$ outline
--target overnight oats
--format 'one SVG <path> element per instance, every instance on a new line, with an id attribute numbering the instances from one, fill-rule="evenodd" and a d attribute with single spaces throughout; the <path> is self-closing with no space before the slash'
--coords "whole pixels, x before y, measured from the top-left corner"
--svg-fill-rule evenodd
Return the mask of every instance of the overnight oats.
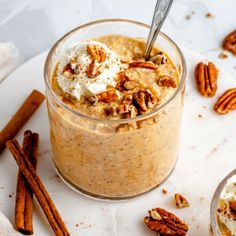
<path id="1" fill-rule="evenodd" d="M 223 180 L 219 186 L 216 191 L 212 202 L 211 211 L 211 235 L 218 236 L 235 236 L 236 234 L 236 171 L 233 171 Z"/>
<path id="2" fill-rule="evenodd" d="M 135 27 L 149 30 L 146 26 L 136 22 L 106 20 L 80 27 L 67 35 L 54 46 L 47 59 L 45 67 L 45 76 L 47 88 L 47 98 L 53 159 L 59 175 L 71 186 L 81 192 L 94 197 L 112 199 L 123 199 L 133 197 L 149 191 L 163 182 L 170 174 L 176 163 L 178 155 L 179 135 L 182 112 L 185 74 L 183 66 L 184 62 L 181 54 L 176 46 L 167 41 L 164 43 L 169 44 L 169 50 L 175 50 L 177 63 L 158 45 L 153 49 L 149 61 L 144 61 L 143 56 L 146 41 L 140 38 L 138 29 L 123 35 L 122 24 L 136 25 Z M 114 34 L 109 34 L 112 25 L 117 28 Z M 88 31 L 86 37 L 79 36 L 84 33 L 84 29 Z M 161 34 L 164 42 L 168 38 Z M 99 25 L 107 25 L 101 28 Z M 90 34 L 91 30 L 96 33 Z"/>

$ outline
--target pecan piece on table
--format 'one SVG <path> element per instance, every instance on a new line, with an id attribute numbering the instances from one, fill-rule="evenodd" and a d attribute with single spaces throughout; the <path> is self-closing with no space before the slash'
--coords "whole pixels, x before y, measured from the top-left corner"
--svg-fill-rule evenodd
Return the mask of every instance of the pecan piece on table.
<path id="1" fill-rule="evenodd" d="M 235 109 L 236 109 L 236 88 L 232 88 L 225 91 L 219 98 L 214 106 L 214 110 L 218 113 L 221 114 L 225 114 Z"/>
<path id="2" fill-rule="evenodd" d="M 158 80 L 157 84 L 161 87 L 165 87 L 163 86 L 168 87 L 177 88 L 177 85 L 174 79 L 171 77 L 167 75 L 162 75 L 164 76 L 161 76 Z"/>
<path id="3" fill-rule="evenodd" d="M 129 65 L 129 68 L 141 68 L 152 69 L 154 70 L 158 68 L 158 65 L 150 61 L 144 62 L 146 61 L 133 61 L 135 62 L 131 62 Z"/>
<path id="4" fill-rule="evenodd" d="M 163 236 L 183 236 L 187 234 L 188 228 L 187 224 L 185 223 L 176 216 L 173 214 L 161 208 L 156 208 L 149 211 L 149 216 L 145 217 L 144 221 L 146 225 L 149 229 L 158 233 Z"/>
<path id="5" fill-rule="evenodd" d="M 190 205 L 187 199 L 180 194 L 176 193 L 175 196 L 175 203 L 178 208 L 180 208 L 189 207 Z"/>
<path id="6" fill-rule="evenodd" d="M 99 102 L 103 102 L 107 103 L 112 101 L 116 101 L 118 99 L 118 95 L 116 91 L 114 90 L 110 90 L 97 94 L 97 97 Z"/>
<path id="7" fill-rule="evenodd" d="M 195 79 L 198 91 L 199 91 L 201 95 L 208 97 L 212 97 L 215 95 L 217 88 L 217 81 L 218 73 L 217 69 L 214 64 L 215 63 L 209 62 L 208 65 L 203 63 L 204 62 L 201 62 L 196 66 L 195 71 Z"/>
<path id="8" fill-rule="evenodd" d="M 228 35 L 227 35 L 223 41 L 223 49 L 224 49 L 231 52 L 235 55 L 236 55 L 236 30 L 235 30 L 232 32 Z"/>

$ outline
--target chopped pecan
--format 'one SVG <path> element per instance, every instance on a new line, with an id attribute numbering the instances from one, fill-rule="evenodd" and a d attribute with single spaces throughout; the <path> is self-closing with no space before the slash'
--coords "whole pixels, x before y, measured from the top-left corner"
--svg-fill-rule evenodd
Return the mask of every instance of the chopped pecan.
<path id="1" fill-rule="evenodd" d="M 68 78 L 69 79 L 73 80 L 74 78 L 75 71 L 73 70 L 70 63 L 69 63 L 64 67 L 63 72 L 64 76 Z"/>
<path id="2" fill-rule="evenodd" d="M 129 105 L 127 104 L 122 104 L 118 106 L 118 114 L 122 114 L 130 112 L 129 111 Z"/>
<path id="3" fill-rule="evenodd" d="M 92 60 L 93 61 L 97 61 L 99 63 L 104 62 L 106 59 L 106 53 L 104 49 L 103 48 L 96 45 L 91 45 L 87 46 L 87 52 L 90 56 Z"/>
<path id="4" fill-rule="evenodd" d="M 132 104 L 133 96 L 132 94 L 128 94 L 126 95 L 125 95 L 123 100 L 123 104 L 126 104 L 131 105 Z"/>
<path id="5" fill-rule="evenodd" d="M 137 116 L 138 115 L 138 111 L 136 107 L 134 105 L 130 105 L 130 111 L 127 118 L 133 118 Z"/>
<path id="6" fill-rule="evenodd" d="M 128 124 L 122 124 L 117 127 L 116 132 L 118 133 L 125 132 L 129 131 L 134 130 L 137 128 L 135 124 L 134 123 L 130 123 Z"/>
<path id="7" fill-rule="evenodd" d="M 110 115 L 114 117 L 118 115 L 118 110 L 116 106 L 114 106 L 110 105 L 108 108 L 107 107 L 105 111 L 107 115 Z"/>
<path id="8" fill-rule="evenodd" d="M 149 216 L 145 217 L 144 221 L 146 225 L 149 229 L 158 233 L 163 236 L 183 236 L 187 234 L 188 228 L 187 224 L 185 223 L 176 216 L 173 214 L 161 208 L 156 208 L 149 211 Z"/>
<path id="9" fill-rule="evenodd" d="M 168 87 L 177 88 L 177 85 L 175 81 L 172 77 L 166 75 L 162 75 L 164 76 L 161 76 L 158 80 L 157 84 L 161 87 L 165 87 L 163 86 Z"/>
<path id="10" fill-rule="evenodd" d="M 118 99 L 118 95 L 116 91 L 114 90 L 110 90 L 97 94 L 98 100 L 100 102 L 109 103 L 107 102 L 116 101 Z"/>
<path id="11" fill-rule="evenodd" d="M 168 60 L 166 56 L 161 52 L 151 57 L 149 60 L 154 62 L 154 63 L 158 65 L 162 65 L 166 64 Z"/>
<path id="12" fill-rule="evenodd" d="M 158 67 L 159 66 L 154 63 L 150 61 L 144 62 L 146 61 L 133 61 L 135 62 L 131 62 L 129 65 L 129 68 L 143 68 L 156 70 Z"/>
<path id="13" fill-rule="evenodd" d="M 236 213 L 236 201 L 234 200 L 230 200 L 232 201 L 229 201 L 230 210 L 234 212 L 232 213 Z"/>
<path id="14" fill-rule="evenodd" d="M 146 103 L 148 108 L 151 108 L 158 103 L 158 101 L 157 96 L 152 93 L 149 89 L 148 89 L 144 91 L 146 96 Z"/>
<path id="15" fill-rule="evenodd" d="M 140 112 L 145 112 L 147 109 L 152 107 L 157 104 L 158 100 L 156 96 L 148 89 L 146 90 L 140 90 L 137 92 L 133 93 L 133 97 L 135 101 L 138 105 L 141 110 Z"/>
<path id="16" fill-rule="evenodd" d="M 196 66 L 195 71 L 195 79 L 198 90 L 203 96 L 212 97 L 215 95 L 217 88 L 217 78 L 218 74 L 217 69 L 214 64 L 215 63 L 209 62 L 208 65 L 207 65 L 202 62 L 201 62 Z"/>
<path id="17" fill-rule="evenodd" d="M 133 96 L 134 99 L 142 111 L 146 111 L 147 110 L 146 97 L 145 92 L 143 90 L 139 90 L 139 91 L 134 93 Z"/>
<path id="18" fill-rule="evenodd" d="M 93 106 L 97 104 L 98 100 L 97 96 L 89 96 L 91 97 L 87 97 L 87 100 L 91 106 L 92 104 Z"/>
<path id="19" fill-rule="evenodd" d="M 226 51 L 227 50 L 231 52 L 235 55 L 236 55 L 236 30 L 235 30 L 232 32 L 228 35 L 227 35 L 223 41 L 223 47 Z"/>
<path id="20" fill-rule="evenodd" d="M 63 73 L 68 72 L 72 74 L 74 73 L 74 70 L 72 68 L 70 63 L 69 63 L 64 67 L 63 72 Z"/>
<path id="21" fill-rule="evenodd" d="M 221 114 L 225 114 L 235 109 L 236 109 L 236 88 L 231 88 L 233 89 L 229 89 L 222 94 L 219 98 L 214 107 L 214 109 L 217 113 Z"/>
<path id="22" fill-rule="evenodd" d="M 186 198 L 185 198 L 180 194 L 176 193 L 178 194 L 175 194 L 175 202 L 177 207 L 180 208 L 189 207 L 190 205 Z"/>
<path id="23" fill-rule="evenodd" d="M 125 82 L 128 78 L 125 74 L 125 72 L 121 71 L 123 72 L 119 72 L 117 75 L 118 82 L 116 86 L 116 88 L 120 91 L 124 91 L 124 87 L 123 86 Z"/>
<path id="24" fill-rule="evenodd" d="M 95 68 L 96 62 L 97 61 L 93 60 L 88 67 L 87 71 L 86 72 L 86 73 L 89 78 L 93 78 L 99 76 L 101 73 L 102 72 L 98 70 L 98 72 Z"/>
<path id="25" fill-rule="evenodd" d="M 132 90 L 137 87 L 137 82 L 132 80 L 126 80 L 128 81 L 124 81 L 123 86 L 126 90 Z"/>

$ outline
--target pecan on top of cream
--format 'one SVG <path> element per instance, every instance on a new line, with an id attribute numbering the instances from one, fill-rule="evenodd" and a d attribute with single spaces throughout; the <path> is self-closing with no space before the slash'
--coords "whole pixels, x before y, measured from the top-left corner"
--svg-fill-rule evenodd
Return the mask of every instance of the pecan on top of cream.
<path id="1" fill-rule="evenodd" d="M 70 94 L 79 100 L 81 96 L 87 97 L 98 94 L 105 91 L 109 85 L 115 87 L 117 82 L 117 75 L 121 70 L 121 63 L 118 55 L 107 47 L 105 44 L 95 41 L 87 41 L 89 42 L 78 43 L 74 45 L 67 49 L 61 57 L 58 63 L 58 67 L 56 77 L 58 84 L 63 91 Z"/>

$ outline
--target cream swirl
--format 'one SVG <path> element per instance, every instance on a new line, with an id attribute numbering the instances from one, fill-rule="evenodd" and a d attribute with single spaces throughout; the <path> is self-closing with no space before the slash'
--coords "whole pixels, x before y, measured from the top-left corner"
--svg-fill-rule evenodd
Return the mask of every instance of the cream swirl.
<path id="1" fill-rule="evenodd" d="M 228 180 L 221 194 L 220 198 L 221 206 L 218 211 L 219 217 L 219 218 L 222 222 L 228 229 L 232 234 L 232 235 L 236 235 L 236 216 L 234 212 L 233 214 L 230 208 L 230 202 L 232 201 L 236 201 L 236 175 L 234 175 Z"/>
<path id="2" fill-rule="evenodd" d="M 108 48 L 105 44 L 95 41 L 87 41 L 89 42 L 78 43 L 74 45 L 67 49 L 59 61 L 56 75 L 57 81 L 59 85 L 63 91 L 70 94 L 78 99 L 82 96 L 90 96 L 95 95 L 102 92 L 106 90 L 108 85 L 115 87 L 117 80 L 117 73 L 119 73 L 121 69 L 121 62 L 118 55 L 113 51 Z M 101 50 L 105 53 L 105 58 L 101 61 L 93 59 L 90 54 L 88 48 L 91 46 L 97 48 Z M 90 68 L 92 61 L 93 63 L 93 70 L 99 72 L 92 76 L 87 75 Z"/>

